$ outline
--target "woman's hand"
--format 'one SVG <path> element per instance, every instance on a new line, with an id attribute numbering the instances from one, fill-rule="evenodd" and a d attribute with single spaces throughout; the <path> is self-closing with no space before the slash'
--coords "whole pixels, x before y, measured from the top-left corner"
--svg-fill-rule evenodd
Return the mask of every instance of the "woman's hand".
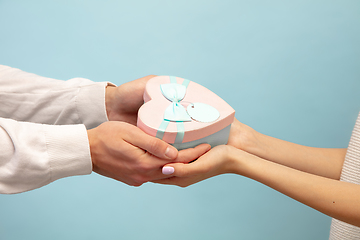
<path id="1" fill-rule="evenodd" d="M 221 145 L 215 147 L 200 157 L 195 161 L 187 164 L 181 163 L 174 163 L 168 164 L 163 167 L 163 173 L 168 175 L 170 178 L 154 181 L 153 182 L 164 184 L 168 184 L 175 185 L 182 187 L 186 187 L 193 184 L 211 177 L 222 174 L 231 173 L 235 173 L 241 164 L 237 160 L 234 156 L 240 157 L 243 155 L 251 155 L 228 145 Z"/>
<path id="2" fill-rule="evenodd" d="M 168 164 L 163 167 L 163 174 L 167 175 L 172 178 L 155 181 L 156 183 L 176 185 L 183 187 L 185 187 L 208 178 L 218 175 L 228 173 L 237 173 L 240 165 L 237 156 L 241 158 L 241 156 L 250 156 L 252 155 L 239 149 L 256 149 L 259 141 L 257 138 L 259 134 L 251 128 L 235 119 L 233 123 L 232 122 L 228 143 L 228 145 L 221 145 L 212 149 L 193 162 L 188 164 L 180 163 L 176 163 Z"/>

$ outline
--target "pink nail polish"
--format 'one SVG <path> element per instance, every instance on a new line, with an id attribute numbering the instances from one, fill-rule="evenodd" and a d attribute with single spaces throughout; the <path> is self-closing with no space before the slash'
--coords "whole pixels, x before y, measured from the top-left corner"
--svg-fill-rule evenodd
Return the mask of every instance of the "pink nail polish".
<path id="1" fill-rule="evenodd" d="M 162 168 L 162 173 L 166 175 L 168 175 L 174 173 L 174 168 L 172 167 L 167 166 Z"/>

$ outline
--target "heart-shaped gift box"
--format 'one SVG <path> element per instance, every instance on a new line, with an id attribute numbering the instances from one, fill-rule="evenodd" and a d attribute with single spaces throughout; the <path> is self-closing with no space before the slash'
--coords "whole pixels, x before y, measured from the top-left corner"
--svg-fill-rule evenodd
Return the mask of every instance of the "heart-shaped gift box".
<path id="1" fill-rule="evenodd" d="M 158 76 L 150 79 L 147 83 L 144 94 L 144 103 L 140 108 L 138 114 L 137 126 L 149 135 L 155 136 L 171 144 L 179 150 L 194 147 L 202 143 L 208 143 L 213 147 L 217 145 L 226 144 L 228 140 L 230 130 L 230 126 L 233 121 L 235 114 L 234 109 L 222 99 L 214 93 L 206 88 L 196 83 L 183 78 L 168 76 Z"/>

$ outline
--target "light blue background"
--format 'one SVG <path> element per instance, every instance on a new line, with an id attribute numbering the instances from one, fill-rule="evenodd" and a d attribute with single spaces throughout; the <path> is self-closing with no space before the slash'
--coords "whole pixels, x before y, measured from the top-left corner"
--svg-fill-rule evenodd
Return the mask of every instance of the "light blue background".
<path id="1" fill-rule="evenodd" d="M 215 92 L 233 106 L 239 120 L 263 133 L 300 144 L 321 147 L 346 147 L 360 107 L 360 0 L 306 0 L 284 1 L 279 0 L 205 1 L 190 0 L 174 1 L 22 1 L 0 0 L 0 63 L 45 76 L 64 80 L 75 77 L 84 77 L 96 81 L 109 81 L 119 84 L 150 74 L 181 76 L 197 82 Z M 182 239 L 272 239 L 281 240 L 328 239 L 330 218 L 263 185 L 243 177 L 232 175 L 219 176 L 184 189 L 172 186 L 162 186 L 149 183 L 137 188 L 94 174 L 87 176 L 66 178 L 34 191 L 15 195 L 0 195 L 0 240 L 37 239 Z"/>

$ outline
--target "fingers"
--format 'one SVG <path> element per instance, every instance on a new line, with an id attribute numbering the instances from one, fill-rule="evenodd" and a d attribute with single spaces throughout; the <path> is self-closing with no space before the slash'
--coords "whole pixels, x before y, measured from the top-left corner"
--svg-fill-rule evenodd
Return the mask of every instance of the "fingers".
<path id="1" fill-rule="evenodd" d="M 178 156 L 175 160 L 175 162 L 186 163 L 192 162 L 204 154 L 211 149 L 211 146 L 208 144 L 202 144 L 195 147 L 196 148 L 191 148 L 179 151 Z"/>
<path id="2" fill-rule="evenodd" d="M 201 181 L 211 176 L 205 177 L 198 175 L 197 176 L 187 177 L 171 177 L 169 178 L 156 180 L 152 181 L 154 183 L 170 185 L 176 185 L 180 187 L 187 187 L 191 185 Z"/>
<path id="3" fill-rule="evenodd" d="M 153 155 L 149 153 L 142 156 L 137 168 L 138 171 L 146 177 L 146 181 L 152 181 L 167 178 L 170 176 L 163 174 L 162 168 L 166 162 Z M 172 162 L 177 162 L 182 164 L 187 163 L 196 159 L 203 154 L 209 150 L 211 146 L 207 144 L 203 144 L 193 148 L 183 150 L 179 152 L 179 156 Z M 164 168 L 165 173 L 167 169 L 174 169 L 171 167 L 169 168 Z M 166 172 L 170 174 L 174 172 Z"/>
<path id="4" fill-rule="evenodd" d="M 144 93 L 145 86 L 148 81 L 149 80 L 154 77 L 156 77 L 156 75 L 149 75 L 144 77 L 125 83 L 120 86 L 125 94 L 130 93 L 132 93 L 138 96 L 140 96 L 142 97 Z"/>
<path id="5" fill-rule="evenodd" d="M 182 163 L 174 163 L 165 165 L 162 169 L 162 173 L 165 175 L 169 175 L 179 177 L 186 177 L 196 175 L 203 173 L 207 171 L 207 165 L 199 161 L 197 161 L 190 163 L 186 164 Z"/>
<path id="6" fill-rule="evenodd" d="M 167 164 L 161 169 L 164 175 L 179 177 L 190 177 L 198 175 L 202 175 L 205 179 L 210 175 L 214 175 L 213 176 L 224 173 L 227 171 L 225 166 L 229 165 L 229 161 L 231 160 L 228 156 L 229 146 L 222 145 L 214 148 L 198 158 L 198 160 L 187 164 L 181 163 L 173 163 Z"/>
<path id="7" fill-rule="evenodd" d="M 176 148 L 165 142 L 155 137 L 149 135 L 144 132 L 138 128 L 134 126 L 131 126 L 131 131 L 127 131 L 130 133 L 125 136 L 124 140 L 125 140 L 134 145 L 141 148 L 141 149 L 145 150 L 153 155 L 158 157 L 162 159 L 174 160 L 178 156 L 178 152 Z"/>
<path id="8" fill-rule="evenodd" d="M 134 81 L 139 81 L 147 83 L 146 82 L 150 79 L 156 77 L 156 75 L 147 75 L 147 76 L 140 78 Z"/>
<path id="9" fill-rule="evenodd" d="M 151 182 L 160 184 L 171 185 L 179 185 L 178 183 L 180 179 L 180 178 L 175 177 L 171 177 L 169 178 L 162 179 L 151 181 Z"/>
<path id="10" fill-rule="evenodd" d="M 162 168 L 162 173 L 164 176 L 168 176 L 168 178 L 158 179 L 151 182 L 162 184 L 171 185 L 176 185 L 182 187 L 186 187 L 193 184 L 216 175 L 218 175 L 211 171 L 211 165 L 206 163 L 206 159 L 202 159 L 201 157 L 196 161 L 188 164 L 184 163 L 176 163 L 168 164 Z"/>
<path id="11" fill-rule="evenodd" d="M 141 162 L 143 163 L 143 172 L 145 173 L 157 167 L 158 171 L 152 172 L 150 181 L 161 179 L 170 177 L 165 174 L 164 175 L 164 171 L 168 174 L 172 174 L 171 169 L 173 169 L 172 167 L 168 168 L 165 168 L 162 172 L 162 167 L 165 165 L 164 161 L 153 155 L 148 153 L 143 158 Z M 197 147 L 183 150 L 179 152 L 178 156 L 174 161 L 173 159 L 173 163 L 188 163 L 195 160 L 207 152 L 212 147 L 208 144 L 202 144 L 198 146 Z M 170 172 L 166 170 L 170 168 Z"/>

